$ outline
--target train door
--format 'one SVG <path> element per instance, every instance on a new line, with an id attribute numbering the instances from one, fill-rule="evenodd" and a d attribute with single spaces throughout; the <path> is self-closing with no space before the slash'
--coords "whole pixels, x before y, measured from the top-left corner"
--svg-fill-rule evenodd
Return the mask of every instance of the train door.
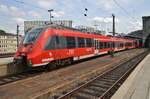
<path id="1" fill-rule="evenodd" d="M 55 49 L 54 53 L 55 57 L 54 55 L 55 59 L 61 59 L 65 57 L 66 57 L 67 50 L 65 50 L 66 46 L 66 42 L 65 37 L 57 35 L 55 37 Z"/>
<path id="2" fill-rule="evenodd" d="M 94 45 L 95 51 L 94 49 L 94 54 L 98 54 L 99 52 L 99 41 L 98 40 L 94 40 Z"/>
<path id="3" fill-rule="evenodd" d="M 56 35 L 54 35 L 50 37 L 49 38 L 46 44 L 44 50 L 45 48 L 45 53 L 47 53 L 49 54 L 48 58 L 49 56 L 55 59 L 56 60 L 61 59 L 66 57 L 67 50 L 65 49 L 66 47 L 66 41 L 65 37 Z M 46 55 L 48 54 L 44 54 Z"/>

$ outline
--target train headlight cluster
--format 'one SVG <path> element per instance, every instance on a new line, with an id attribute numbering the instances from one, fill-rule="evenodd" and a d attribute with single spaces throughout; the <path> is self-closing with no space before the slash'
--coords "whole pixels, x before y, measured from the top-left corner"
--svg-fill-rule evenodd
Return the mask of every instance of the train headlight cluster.
<path id="1" fill-rule="evenodd" d="M 30 60 L 28 60 L 27 63 L 28 66 L 32 66 L 32 61 Z"/>
<path id="2" fill-rule="evenodd" d="M 32 50 L 32 46 L 30 46 L 28 51 L 31 52 Z"/>

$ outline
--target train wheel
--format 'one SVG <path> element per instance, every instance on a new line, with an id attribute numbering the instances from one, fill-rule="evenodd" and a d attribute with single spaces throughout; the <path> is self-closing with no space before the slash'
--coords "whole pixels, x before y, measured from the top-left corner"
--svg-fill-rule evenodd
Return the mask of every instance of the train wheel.
<path id="1" fill-rule="evenodd" d="M 56 69 L 57 66 L 55 60 L 54 62 L 50 62 L 49 64 L 45 66 L 45 70 L 49 70 Z"/>
<path id="2" fill-rule="evenodd" d="M 68 58 L 66 64 L 67 65 L 71 65 L 73 63 L 73 59 L 72 58 Z"/>
<path id="3" fill-rule="evenodd" d="M 114 51 L 108 51 L 108 54 L 112 57 L 114 57 Z"/>

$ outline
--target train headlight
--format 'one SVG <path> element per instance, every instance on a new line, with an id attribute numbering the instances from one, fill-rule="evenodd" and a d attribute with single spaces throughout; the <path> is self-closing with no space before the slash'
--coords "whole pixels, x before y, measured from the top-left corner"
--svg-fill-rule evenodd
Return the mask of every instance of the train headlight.
<path id="1" fill-rule="evenodd" d="M 30 60 L 28 60 L 27 63 L 28 66 L 32 66 L 32 61 Z"/>
<path id="2" fill-rule="evenodd" d="M 32 47 L 30 47 L 29 50 L 30 53 L 32 51 Z"/>

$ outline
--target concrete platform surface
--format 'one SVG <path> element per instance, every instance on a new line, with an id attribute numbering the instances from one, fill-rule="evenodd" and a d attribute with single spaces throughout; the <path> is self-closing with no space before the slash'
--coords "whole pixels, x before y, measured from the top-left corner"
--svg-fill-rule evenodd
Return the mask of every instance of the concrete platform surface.
<path id="1" fill-rule="evenodd" d="M 11 62 L 13 62 L 13 57 L 9 57 L 7 58 L 0 58 L 0 65 L 7 64 Z"/>
<path id="2" fill-rule="evenodd" d="M 112 97 L 111 99 L 150 99 L 150 54 L 148 55 L 147 55 L 143 61 L 139 64 L 131 74 L 126 80 L 123 84 L 118 90 Z"/>

